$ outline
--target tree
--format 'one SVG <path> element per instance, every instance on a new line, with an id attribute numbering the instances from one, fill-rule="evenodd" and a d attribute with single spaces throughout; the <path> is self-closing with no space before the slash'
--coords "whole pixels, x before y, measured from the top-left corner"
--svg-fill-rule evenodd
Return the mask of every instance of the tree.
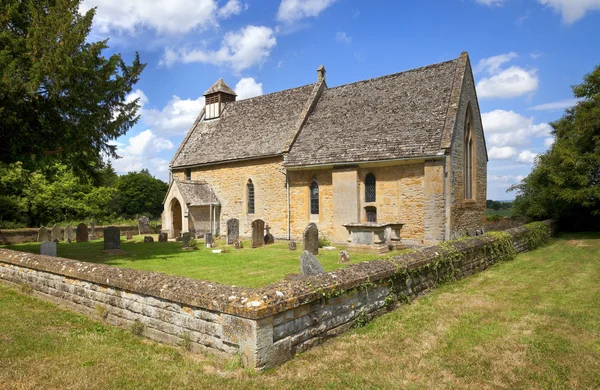
<path id="1" fill-rule="evenodd" d="M 538 157 L 531 173 L 519 184 L 508 189 L 518 191 L 514 206 L 518 212 L 536 219 L 555 217 L 566 221 L 569 226 L 576 228 L 600 228 L 600 64 L 590 73 L 585 76 L 583 83 L 573 87 L 574 96 L 582 100 L 573 107 L 567 110 L 561 119 L 551 123 L 555 140 L 553 146 L 544 154 Z"/>
<path id="2" fill-rule="evenodd" d="M 102 51 L 108 48 L 107 41 L 87 42 L 96 9 L 89 10 L 84 16 L 79 14 L 80 0 L 3 0 L 0 4 L 0 122 L 2 126 L 0 133 L 0 161 L 9 164 L 19 161 L 23 163 L 23 168 L 31 171 L 51 165 L 51 162 L 59 161 L 71 167 L 77 175 L 95 175 L 102 165 L 101 154 L 116 157 L 116 147 L 108 142 L 126 133 L 137 121 L 138 99 L 127 102 L 126 98 L 146 65 L 140 62 L 137 52 L 131 65 L 127 66 L 118 53 L 106 58 L 102 56 Z"/>
<path id="3" fill-rule="evenodd" d="M 118 196 L 118 204 L 122 214 L 132 217 L 141 214 L 148 214 L 152 217 L 158 217 L 161 213 L 163 209 L 162 203 L 169 187 L 167 183 L 155 178 L 145 169 L 140 172 L 131 172 L 126 175 L 120 176 L 117 182 Z"/>

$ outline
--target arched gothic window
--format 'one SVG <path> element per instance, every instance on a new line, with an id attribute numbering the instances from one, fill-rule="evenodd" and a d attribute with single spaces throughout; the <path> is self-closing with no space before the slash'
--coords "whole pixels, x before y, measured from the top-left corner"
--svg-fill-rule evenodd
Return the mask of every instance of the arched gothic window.
<path id="1" fill-rule="evenodd" d="M 254 214 L 255 212 L 255 198 L 254 185 L 250 179 L 249 178 L 247 185 L 247 213 L 250 214 Z"/>
<path id="2" fill-rule="evenodd" d="M 317 182 L 316 179 L 313 179 L 310 185 L 310 213 L 313 214 L 319 214 L 319 187 Z"/>
<path id="3" fill-rule="evenodd" d="M 472 115 L 470 107 L 469 107 L 466 115 L 464 135 L 464 166 L 465 188 L 465 199 L 473 199 L 474 195 L 473 191 L 474 187 L 474 141 L 472 127 Z"/>
<path id="4" fill-rule="evenodd" d="M 375 202 L 376 200 L 376 180 L 375 176 L 371 173 L 370 173 L 366 176 L 365 181 L 365 202 Z"/>

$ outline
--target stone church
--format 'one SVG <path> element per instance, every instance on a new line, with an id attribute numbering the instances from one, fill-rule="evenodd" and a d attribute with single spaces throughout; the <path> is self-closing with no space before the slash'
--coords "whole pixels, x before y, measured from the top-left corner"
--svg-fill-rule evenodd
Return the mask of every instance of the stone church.
<path id="1" fill-rule="evenodd" d="M 487 153 L 481 117 L 468 53 L 462 53 L 458 58 L 412 70 L 330 88 L 326 84 L 325 67 L 318 68 L 316 83 L 239 101 L 234 91 L 221 79 L 205 92 L 205 105 L 170 162 L 170 186 L 164 202 L 163 225 L 171 238 L 189 230 L 225 234 L 228 219 L 239 219 L 240 235 L 250 237 L 252 220 L 263 219 L 277 239 L 299 239 L 308 223 L 315 222 L 321 234 L 338 243 L 346 242 L 348 234 L 344 224 L 360 222 L 376 222 L 403 223 L 402 240 L 407 244 L 426 245 L 450 239 L 483 225 L 486 209 Z"/>

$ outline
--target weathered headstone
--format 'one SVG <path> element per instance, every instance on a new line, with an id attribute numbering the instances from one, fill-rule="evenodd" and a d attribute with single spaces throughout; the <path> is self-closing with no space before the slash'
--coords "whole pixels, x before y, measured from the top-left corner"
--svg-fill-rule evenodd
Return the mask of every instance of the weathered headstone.
<path id="1" fill-rule="evenodd" d="M 59 240 L 60 242 L 60 238 L 62 231 L 62 229 L 58 226 L 55 225 L 52 229 L 52 241 Z"/>
<path id="2" fill-rule="evenodd" d="M 182 235 L 182 246 L 184 247 L 188 247 L 190 246 L 189 243 L 192 238 L 192 234 L 189 232 L 184 232 Z"/>
<path id="3" fill-rule="evenodd" d="M 160 232 L 162 233 L 159 233 L 158 240 L 160 242 L 168 242 L 168 233 L 164 232 Z"/>
<path id="4" fill-rule="evenodd" d="M 239 239 L 239 220 L 234 218 L 227 221 L 227 244 L 230 245 L 234 243 L 235 241 Z"/>
<path id="5" fill-rule="evenodd" d="M 233 244 L 235 249 L 243 249 L 243 242 L 239 240 L 235 240 Z"/>
<path id="6" fill-rule="evenodd" d="M 79 242 L 85 242 L 89 241 L 89 236 L 87 224 L 81 223 L 77 226 L 76 231 L 76 241 Z"/>
<path id="7" fill-rule="evenodd" d="M 263 246 L 265 241 L 264 240 L 264 230 L 265 224 L 263 220 L 258 219 L 254 221 L 253 221 L 251 225 L 252 229 L 252 248 Z"/>
<path id="8" fill-rule="evenodd" d="M 56 257 L 57 255 L 57 244 L 56 242 L 46 241 L 47 242 L 42 242 L 40 246 L 40 255 L 43 255 Z"/>
<path id="9" fill-rule="evenodd" d="M 126 239 L 128 240 L 132 240 L 133 238 L 133 232 L 129 231 L 127 231 L 126 234 Z"/>
<path id="10" fill-rule="evenodd" d="M 145 216 L 141 216 L 143 217 L 138 218 L 138 224 L 139 234 L 149 234 L 151 233 L 150 226 L 149 218 Z"/>
<path id="11" fill-rule="evenodd" d="M 303 235 L 304 245 L 304 250 L 309 252 L 314 255 L 318 255 L 319 243 L 319 237 L 317 225 L 314 223 L 310 223 L 305 230 Z"/>
<path id="12" fill-rule="evenodd" d="M 46 228 L 42 226 L 38 231 L 38 235 L 37 242 L 44 242 L 48 241 L 48 232 Z"/>
<path id="13" fill-rule="evenodd" d="M 204 238 L 205 242 L 205 246 L 206 248 L 210 248 L 212 247 L 213 239 L 212 233 L 205 233 Z"/>
<path id="14" fill-rule="evenodd" d="M 67 242 L 74 239 L 73 228 L 69 225 L 67 225 L 64 230 L 64 241 L 68 241 Z"/>
<path id="15" fill-rule="evenodd" d="M 88 238 L 91 240 L 95 240 L 97 237 L 96 238 L 95 227 L 95 222 L 93 218 L 92 218 L 90 222 L 91 232 L 91 233 Z"/>
<path id="16" fill-rule="evenodd" d="M 288 247 L 290 251 L 295 251 L 297 249 L 297 245 L 295 241 L 291 241 L 288 243 Z"/>
<path id="17" fill-rule="evenodd" d="M 113 226 L 109 226 L 103 229 L 104 243 L 104 250 L 121 249 L 120 240 L 120 231 L 117 227 Z"/>
<path id="18" fill-rule="evenodd" d="M 312 254 L 309 251 L 305 250 L 300 258 L 300 268 L 302 276 L 316 275 L 321 274 L 326 272 L 316 257 Z"/>
<path id="19" fill-rule="evenodd" d="M 265 228 L 267 232 L 267 233 L 264 237 L 265 244 L 267 245 L 274 244 L 274 237 L 270 232 L 271 227 L 267 225 Z"/>
<path id="20" fill-rule="evenodd" d="M 339 262 L 342 263 L 348 263 L 350 260 L 350 256 L 347 250 L 343 250 L 339 252 Z"/>
<path id="21" fill-rule="evenodd" d="M 143 243 L 144 242 L 145 243 L 153 243 L 154 241 L 154 240 L 152 236 L 146 236 L 145 235 Z"/>

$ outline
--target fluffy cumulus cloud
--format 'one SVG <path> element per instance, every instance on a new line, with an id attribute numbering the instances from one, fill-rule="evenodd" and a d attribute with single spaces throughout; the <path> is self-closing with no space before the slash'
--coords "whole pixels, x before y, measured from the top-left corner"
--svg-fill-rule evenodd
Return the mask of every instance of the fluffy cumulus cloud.
<path id="1" fill-rule="evenodd" d="M 544 139 L 544 146 L 548 148 L 549 148 L 554 144 L 555 140 L 555 138 L 553 137 L 548 137 Z"/>
<path id="2" fill-rule="evenodd" d="M 548 136 L 551 130 L 550 124 L 544 123 L 534 124 L 534 117 L 525 117 L 513 111 L 497 110 L 482 114 L 482 119 L 488 145 L 493 147 L 516 146 L 528 145 L 533 137 L 541 137 Z"/>
<path id="3" fill-rule="evenodd" d="M 176 62 L 189 63 L 197 62 L 218 65 L 226 65 L 238 72 L 253 66 L 262 64 L 269 56 L 277 42 L 274 33 L 272 29 L 264 26 L 257 26 L 249 25 L 236 32 L 228 32 L 224 37 L 221 43 L 221 47 L 216 50 L 194 49 L 183 48 L 181 49 L 167 49 L 160 64 L 170 67 Z"/>
<path id="4" fill-rule="evenodd" d="M 174 95 L 164 108 L 160 109 L 142 107 L 141 112 L 141 121 L 159 133 L 166 134 L 180 135 L 185 134 L 193 123 L 204 105 L 204 97 L 201 96 L 196 99 L 183 99 Z"/>
<path id="5" fill-rule="evenodd" d="M 112 161 L 113 166 L 118 173 L 123 174 L 144 169 L 148 169 L 152 174 L 164 180 L 168 171 L 168 161 L 158 156 L 161 151 L 174 149 L 174 144 L 169 140 L 158 136 L 151 130 L 146 130 L 134 136 L 130 137 L 126 145 L 120 143 L 117 153 L 121 158 Z"/>
<path id="6" fill-rule="evenodd" d="M 484 77 L 476 84 L 477 93 L 480 98 L 511 98 L 531 93 L 537 90 L 539 83 L 536 69 L 527 70 L 517 66 L 504 67 L 502 66 L 519 56 L 515 53 L 503 54 L 485 59 L 482 59 L 478 64 L 474 70 L 478 73 L 484 72 L 488 75 Z"/>
<path id="7" fill-rule="evenodd" d="M 195 30 L 202 30 L 212 26 L 218 26 L 218 20 L 226 18 L 241 12 L 243 8 L 238 0 L 231 0 L 222 6 L 215 0 L 197 0 L 192 3 L 184 0 L 84 0 L 80 8 L 81 13 L 87 12 L 90 8 L 98 7 L 94 21 L 94 27 L 101 32 L 106 33 L 113 31 L 131 34 L 140 28 L 150 28 L 161 34 L 178 34 L 185 33 Z"/>
<path id="8" fill-rule="evenodd" d="M 234 88 L 237 95 L 237 100 L 241 100 L 261 95 L 263 94 L 262 83 L 257 83 L 254 78 L 249 77 L 245 78 L 241 78 Z"/>
<path id="9" fill-rule="evenodd" d="M 550 7 L 561 14 L 565 24 L 570 24 L 584 17 L 587 11 L 600 10 L 600 0 L 538 0 L 539 3 Z"/>
<path id="10" fill-rule="evenodd" d="M 279 7 L 277 15 L 277 20 L 281 22 L 290 23 L 309 17 L 316 17 L 324 10 L 332 5 L 337 0 L 282 0 Z"/>
<path id="11" fill-rule="evenodd" d="M 502 147 L 495 147 L 495 146 L 490 148 L 488 152 L 488 156 L 490 160 L 504 160 L 512 158 L 517 155 L 517 150 L 513 147 L 508 146 Z"/>
<path id="12" fill-rule="evenodd" d="M 567 99 L 561 101 L 542 104 L 534 106 L 529 109 L 533 110 L 540 111 L 544 111 L 563 110 L 575 106 L 581 99 Z"/>
<path id="13" fill-rule="evenodd" d="M 517 162 L 524 164 L 533 164 L 535 159 L 537 156 L 537 154 L 532 152 L 528 150 L 523 150 L 519 155 L 517 159 Z"/>

